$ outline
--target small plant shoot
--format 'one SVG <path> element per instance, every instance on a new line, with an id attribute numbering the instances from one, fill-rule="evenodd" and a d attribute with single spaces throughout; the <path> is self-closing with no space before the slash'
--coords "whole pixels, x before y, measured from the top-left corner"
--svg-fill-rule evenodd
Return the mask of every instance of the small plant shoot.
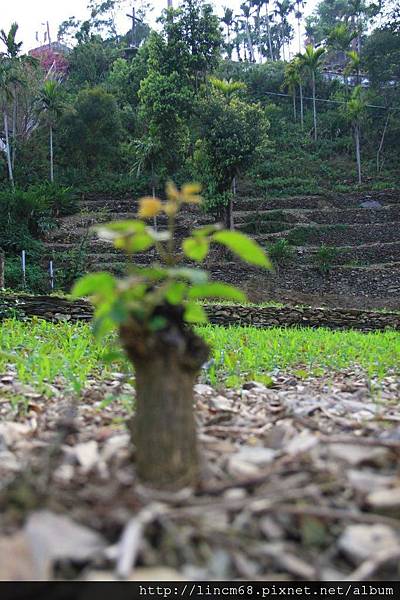
<path id="1" fill-rule="evenodd" d="M 141 481 L 153 487 L 176 490 L 186 486 L 195 486 L 198 479 L 198 457 L 193 409 L 193 385 L 201 367 L 209 357 L 209 347 L 194 331 L 192 325 L 206 322 L 208 318 L 200 301 L 211 299 L 237 301 L 246 301 L 245 294 L 234 286 L 210 280 L 206 270 L 199 268 L 207 257 L 212 245 L 222 245 L 245 262 L 270 270 L 271 264 L 264 250 L 255 242 L 240 232 L 223 230 L 216 224 L 195 229 L 180 244 L 176 238 L 176 218 L 184 204 L 201 204 L 200 187 L 197 183 L 184 185 L 180 190 L 171 182 L 166 186 L 166 201 L 151 197 L 145 197 L 139 200 L 138 219 L 105 224 L 95 228 L 97 235 L 125 252 L 128 259 L 126 276 L 119 279 L 106 272 L 87 275 L 77 282 L 72 293 L 76 297 L 88 296 L 95 306 L 94 329 L 96 336 L 102 337 L 114 328 L 118 329 L 122 346 L 135 368 L 136 386 L 136 410 L 131 429 L 135 450 L 137 474 Z M 159 260 L 147 268 L 134 264 L 135 254 L 154 248 Z M 163 214 L 167 217 L 167 229 L 160 231 L 148 225 L 148 220 Z"/>

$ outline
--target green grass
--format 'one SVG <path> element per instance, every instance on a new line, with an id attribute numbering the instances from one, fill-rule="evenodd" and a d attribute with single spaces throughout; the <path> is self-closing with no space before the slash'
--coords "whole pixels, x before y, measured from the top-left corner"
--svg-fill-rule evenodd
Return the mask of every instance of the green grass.
<path id="1" fill-rule="evenodd" d="M 243 381 L 254 380 L 269 382 L 269 376 L 277 371 L 299 373 L 301 377 L 326 374 L 352 367 L 361 367 L 368 377 L 382 378 L 389 373 L 399 374 L 400 370 L 400 334 L 395 332 L 381 332 L 365 334 L 353 331 L 339 332 L 322 329 L 293 328 L 260 330 L 248 327 L 226 328 L 209 325 L 198 329 L 210 344 L 213 350 L 213 359 L 201 375 L 201 380 L 216 386 L 239 386 Z M 56 325 L 38 320 L 23 322 L 10 319 L 2 323 L 0 331 L 0 374 L 5 372 L 13 365 L 21 382 L 31 384 L 40 392 L 51 394 L 50 385 L 62 378 L 64 389 L 79 394 L 82 390 L 89 375 L 103 378 L 111 375 L 113 371 L 131 372 L 127 361 L 121 357 L 110 362 L 110 351 L 106 344 L 93 339 L 89 325 L 61 323 Z"/>

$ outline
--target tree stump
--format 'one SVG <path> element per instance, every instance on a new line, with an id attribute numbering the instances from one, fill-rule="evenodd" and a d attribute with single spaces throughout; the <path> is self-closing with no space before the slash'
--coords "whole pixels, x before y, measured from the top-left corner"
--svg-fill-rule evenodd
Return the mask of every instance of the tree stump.
<path id="1" fill-rule="evenodd" d="M 136 409 L 130 428 L 136 454 L 136 469 L 138 477 L 143 483 L 157 489 L 174 491 L 197 484 L 199 465 L 194 410 L 194 401 L 193 388 L 200 369 L 209 356 L 209 348 L 202 339 L 189 327 L 183 322 L 183 311 L 181 307 L 168 306 L 159 307 L 155 313 L 167 319 L 167 325 L 162 329 L 155 332 L 148 329 L 133 318 L 120 328 L 120 335 L 123 346 L 135 369 L 136 385 Z"/>

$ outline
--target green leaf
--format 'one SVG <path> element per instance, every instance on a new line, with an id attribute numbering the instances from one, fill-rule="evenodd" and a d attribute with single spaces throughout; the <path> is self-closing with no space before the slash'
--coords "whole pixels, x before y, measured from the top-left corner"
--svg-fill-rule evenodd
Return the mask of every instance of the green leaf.
<path id="1" fill-rule="evenodd" d="M 184 240 L 182 246 L 184 252 L 187 257 L 193 260 L 200 262 L 204 260 L 208 253 L 209 249 L 209 241 L 204 237 L 189 237 Z"/>
<path id="2" fill-rule="evenodd" d="M 103 272 L 84 275 L 81 279 L 77 281 L 73 288 L 71 293 L 74 298 L 85 297 L 95 295 L 105 299 L 113 297 L 116 287 L 116 281 L 114 277 L 108 273 Z"/>
<path id="3" fill-rule="evenodd" d="M 216 282 L 211 282 L 209 283 L 199 284 L 192 287 L 189 292 L 188 296 L 193 299 L 210 298 L 219 298 L 243 302 L 246 301 L 246 295 L 240 290 L 233 286 L 224 283 Z"/>
<path id="4" fill-rule="evenodd" d="M 121 350 L 111 349 L 110 350 L 105 352 L 102 356 L 102 361 L 106 363 L 110 363 L 120 361 L 124 361 L 125 357 L 124 353 Z"/>
<path id="5" fill-rule="evenodd" d="M 167 269 L 158 266 L 148 267 L 134 266 L 134 273 L 138 274 L 142 279 L 153 281 L 159 281 L 168 278 L 168 273 Z"/>
<path id="6" fill-rule="evenodd" d="M 183 282 L 173 282 L 169 287 L 165 295 L 165 299 L 171 304 L 176 305 L 182 302 L 186 292 L 187 288 L 187 284 Z"/>
<path id="7" fill-rule="evenodd" d="M 135 283 L 131 283 L 122 293 L 121 296 L 124 302 L 142 300 L 147 292 L 148 288 L 148 284 L 143 282 L 139 282 Z M 124 281 L 129 281 L 128 279 Z"/>
<path id="8" fill-rule="evenodd" d="M 194 284 L 204 283 L 208 281 L 208 275 L 206 271 L 200 269 L 183 267 L 181 268 L 173 268 L 168 270 L 170 277 L 177 279 L 184 279 Z"/>
<path id="9" fill-rule="evenodd" d="M 262 248 L 256 242 L 240 232 L 236 231 L 223 231 L 217 232 L 213 235 L 212 240 L 225 246 L 245 261 L 252 264 L 270 269 L 272 268 L 271 262 Z"/>
<path id="10" fill-rule="evenodd" d="M 185 308 L 184 320 L 189 323 L 208 323 L 208 318 L 205 312 L 203 307 L 199 304 L 194 302 L 192 303 L 188 303 Z"/>
<path id="11" fill-rule="evenodd" d="M 109 318 L 116 324 L 121 324 L 128 319 L 129 315 L 127 308 L 119 299 L 112 304 L 108 313 Z"/>
<path id="12" fill-rule="evenodd" d="M 154 245 L 154 240 L 147 232 L 134 235 L 130 235 L 116 238 L 114 244 L 117 249 L 121 249 L 128 253 L 133 253 L 145 251 Z"/>
<path id="13" fill-rule="evenodd" d="M 99 225 L 92 228 L 95 230 L 100 238 L 103 234 L 107 239 L 115 239 L 119 234 L 123 234 L 130 235 L 144 232 L 146 228 L 146 224 L 139 220 L 126 220 L 124 221 L 118 221 Z"/>
<path id="14" fill-rule="evenodd" d="M 108 334 L 115 328 L 115 324 L 113 320 L 109 317 L 110 316 L 106 314 L 95 318 L 93 322 L 93 332 L 94 336 L 98 339 L 104 338 Z"/>
<path id="15" fill-rule="evenodd" d="M 200 237 L 209 236 L 222 228 L 220 224 L 210 224 L 212 225 L 207 225 L 203 227 L 195 229 L 191 232 L 194 237 Z"/>
<path id="16" fill-rule="evenodd" d="M 157 316 L 152 317 L 150 321 L 149 322 L 149 327 L 150 331 L 155 332 L 159 331 L 166 327 L 166 326 L 168 322 L 166 318 L 160 315 L 155 315 Z"/>

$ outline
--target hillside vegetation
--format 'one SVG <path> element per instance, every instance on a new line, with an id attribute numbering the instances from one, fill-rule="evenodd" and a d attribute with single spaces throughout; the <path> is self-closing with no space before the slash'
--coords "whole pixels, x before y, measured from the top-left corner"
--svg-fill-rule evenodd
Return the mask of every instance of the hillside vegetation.
<path id="1" fill-rule="evenodd" d="M 320 196 L 334 203 L 346 192 L 376 192 L 399 187 L 399 21 L 395 2 L 320 2 L 311 17 L 304 18 L 304 2 L 283 3 L 243 2 L 240 15 L 227 8 L 222 15 L 200 0 L 184 0 L 173 10 L 163 10 L 156 31 L 149 14 L 141 7 L 135 27 L 124 35 L 117 35 L 114 16 L 123 3 L 113 0 L 105 3 L 91 2 L 89 19 L 81 22 L 72 19 L 60 25 L 61 45 L 25 55 L 16 23 L 1 36 L 0 89 L 2 115 L 0 167 L 0 246 L 6 253 L 6 286 L 42 291 L 49 289 L 48 262 L 53 256 L 42 242 L 57 226 L 59 218 L 77 211 L 85 224 L 103 220 L 103 216 L 132 213 L 134 200 L 141 194 L 161 193 L 168 177 L 179 183 L 193 179 L 202 183 L 207 219 L 223 219 L 263 238 L 287 236 L 296 246 L 321 244 L 348 247 L 348 241 L 320 229 L 299 230 L 305 220 L 316 226 L 343 224 L 362 246 L 377 238 L 386 244 L 394 239 L 388 223 L 397 221 L 395 211 L 367 216 L 329 213 L 288 213 L 287 196 Z M 57 239 L 67 253 L 64 257 L 54 256 L 57 269 L 56 287 L 65 288 L 94 261 L 83 258 L 83 248 L 71 247 L 67 239 Z M 27 252 L 27 277 L 21 278 L 20 251 Z M 296 209 L 319 208 L 318 204 L 302 200 L 291 204 Z M 232 212 L 246 207 L 258 216 L 240 214 L 232 220 Z M 375 259 L 368 248 L 366 263 L 387 262 Z M 359 208 L 350 197 L 347 208 Z M 338 260 L 342 265 L 346 260 L 346 250 Z M 384 230 L 371 231 L 382 223 Z M 345 198 L 338 208 L 346 208 Z M 349 262 L 360 260 L 356 254 Z M 240 197 L 233 197 L 239 187 Z"/>

